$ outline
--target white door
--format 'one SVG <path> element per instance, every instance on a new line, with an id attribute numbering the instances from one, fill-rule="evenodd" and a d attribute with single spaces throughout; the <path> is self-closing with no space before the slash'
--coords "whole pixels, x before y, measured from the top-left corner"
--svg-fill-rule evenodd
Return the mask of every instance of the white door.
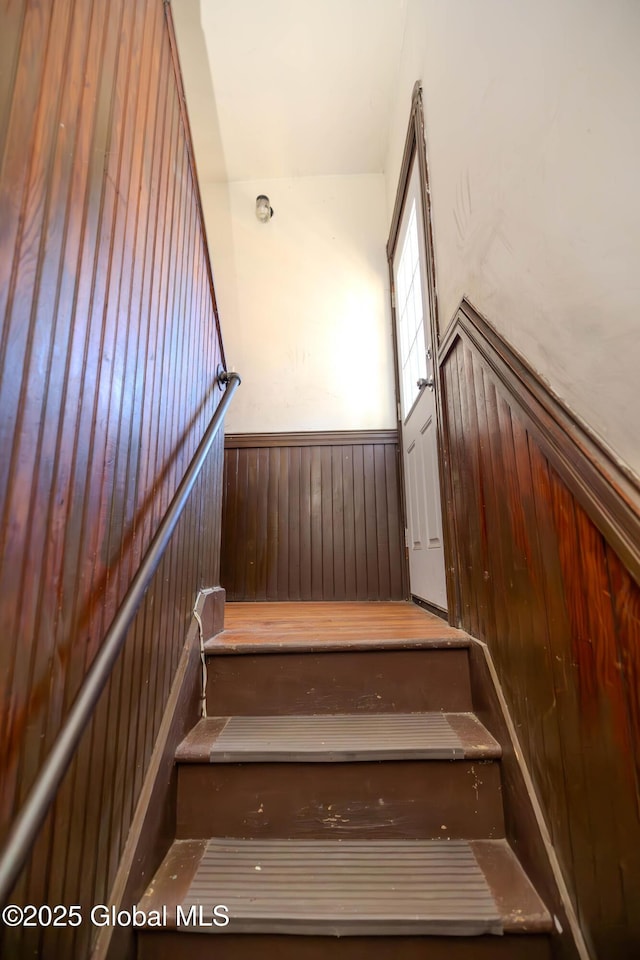
<path id="1" fill-rule="evenodd" d="M 405 490 L 408 529 L 407 534 L 411 593 L 443 609 L 447 606 L 441 507 L 438 468 L 435 398 L 432 383 L 434 372 L 432 360 L 425 241 L 418 164 L 414 156 L 393 262 L 401 409 Z"/>

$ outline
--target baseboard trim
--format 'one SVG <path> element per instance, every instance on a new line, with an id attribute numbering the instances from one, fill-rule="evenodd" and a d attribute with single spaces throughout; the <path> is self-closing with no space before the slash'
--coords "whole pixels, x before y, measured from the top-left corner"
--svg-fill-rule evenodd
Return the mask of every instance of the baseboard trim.
<path id="1" fill-rule="evenodd" d="M 475 638 L 470 638 L 472 642 L 469 650 L 474 711 L 484 725 L 502 746 L 503 754 L 501 762 L 507 839 L 553 916 L 555 929 L 552 934 L 555 944 L 553 955 L 558 960 L 594 960 L 585 942 L 531 776 L 524 760 L 524 755 L 488 645 Z"/>
<path id="2" fill-rule="evenodd" d="M 197 722 L 200 699 L 200 650 L 198 621 L 192 617 L 148 768 L 116 876 L 107 903 L 120 909 L 129 909 L 139 899 L 175 836 L 175 750 L 190 728 Z M 100 927 L 91 955 L 91 960 L 133 960 L 136 954 L 135 933 L 130 927 Z M 194 610 L 202 620 L 216 588 L 199 591 Z"/>
<path id="3" fill-rule="evenodd" d="M 448 610 L 430 602 L 416 595 L 411 594 L 410 599 L 417 605 L 448 623 L 449 621 L 449 614 Z"/>

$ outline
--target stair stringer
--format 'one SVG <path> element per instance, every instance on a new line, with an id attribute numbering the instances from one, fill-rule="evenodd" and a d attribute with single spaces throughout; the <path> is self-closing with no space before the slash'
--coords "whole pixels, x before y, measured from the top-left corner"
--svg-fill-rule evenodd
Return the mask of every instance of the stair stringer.
<path id="1" fill-rule="evenodd" d="M 533 779 L 524 759 L 524 755 L 488 645 L 470 636 L 471 644 L 469 648 L 471 686 L 474 711 L 482 723 L 502 747 L 502 785 L 507 839 L 531 879 L 553 915 L 552 947 L 554 960 L 593 960 L 584 938 L 535 788 Z"/>

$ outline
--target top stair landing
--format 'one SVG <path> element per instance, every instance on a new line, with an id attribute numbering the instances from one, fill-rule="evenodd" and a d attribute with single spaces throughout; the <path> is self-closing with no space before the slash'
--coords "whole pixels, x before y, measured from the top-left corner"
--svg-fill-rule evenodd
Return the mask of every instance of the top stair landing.
<path id="1" fill-rule="evenodd" d="M 450 626 L 443 620 L 411 602 L 362 602 L 232 602 L 225 605 L 225 630 L 205 642 L 206 653 L 290 652 L 400 648 L 426 648 L 469 647 L 469 639 L 465 633 Z"/>
<path id="2" fill-rule="evenodd" d="M 207 704 L 210 716 L 255 716 L 363 713 L 412 713 L 430 711 L 469 712 L 472 708 L 468 655 L 471 642 L 467 635 L 410 602 L 330 602 L 322 603 L 230 603 L 225 608 L 225 630 L 205 643 L 208 669 Z M 424 654 L 429 653 L 427 670 Z"/>

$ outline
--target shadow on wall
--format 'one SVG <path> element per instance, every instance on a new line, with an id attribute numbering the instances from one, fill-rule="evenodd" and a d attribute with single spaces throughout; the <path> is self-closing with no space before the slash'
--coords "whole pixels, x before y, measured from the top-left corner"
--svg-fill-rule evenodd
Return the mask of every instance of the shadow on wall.
<path id="1" fill-rule="evenodd" d="M 234 247 L 226 163 L 218 116 L 206 43 L 201 21 L 200 0 L 181 0 L 172 6 L 172 12 L 188 109 L 206 230 L 210 252 L 216 251 L 215 261 L 212 265 L 215 283 L 217 270 L 226 277 L 231 277 L 234 282 L 225 284 L 221 295 L 220 284 L 216 284 L 216 296 L 222 325 L 225 316 L 237 316 L 237 279 L 233 254 Z"/>

